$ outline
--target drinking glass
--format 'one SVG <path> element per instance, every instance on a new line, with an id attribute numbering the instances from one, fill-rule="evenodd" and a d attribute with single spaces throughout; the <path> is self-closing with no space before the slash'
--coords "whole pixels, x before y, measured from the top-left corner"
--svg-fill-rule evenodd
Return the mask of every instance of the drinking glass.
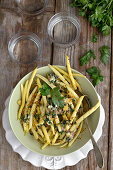
<path id="1" fill-rule="evenodd" d="M 16 2 L 20 10 L 20 12 L 21 12 L 24 14 L 33 16 L 31 15 L 37 15 L 44 11 L 45 7 L 46 8 L 48 1 L 49 0 L 16 0 Z"/>
<path id="2" fill-rule="evenodd" d="M 10 40 L 8 46 L 8 50 L 10 55 L 13 60 L 19 62 L 21 64 L 29 64 L 33 62 L 37 59 L 40 58 L 40 57 L 42 53 L 42 44 L 40 38 L 35 34 L 31 32 L 25 31 L 21 31 L 23 32 L 20 32 L 13 36 Z"/>
<path id="3" fill-rule="evenodd" d="M 70 46 L 74 44 L 78 41 L 80 35 L 81 29 L 81 25 L 79 19 L 74 15 L 67 12 L 62 12 L 58 13 L 53 16 L 52 17 L 49 21 L 48 24 L 47 30 L 50 40 L 54 43 L 59 46 L 64 46 L 62 47 L 69 46 Z"/>

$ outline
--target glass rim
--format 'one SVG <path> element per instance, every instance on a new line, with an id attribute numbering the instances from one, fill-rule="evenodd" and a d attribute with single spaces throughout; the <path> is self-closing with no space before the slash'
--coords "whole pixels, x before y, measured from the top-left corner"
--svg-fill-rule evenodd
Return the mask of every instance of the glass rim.
<path id="1" fill-rule="evenodd" d="M 68 12 L 61 12 L 57 13 L 51 17 L 49 21 L 47 26 L 47 30 L 50 40 L 54 43 L 59 46 L 65 46 L 63 47 L 67 46 L 70 46 L 74 44 L 78 41 L 81 31 L 81 24 L 79 19 L 75 15 Z M 77 31 L 77 34 L 74 40 L 70 42 L 64 43 L 60 43 L 62 42 L 56 41 L 53 37 L 53 33 L 52 33 L 55 26 L 57 24 L 63 21 L 63 20 L 71 22 L 75 27 Z M 67 17 L 66 19 L 64 18 Z"/>
<path id="2" fill-rule="evenodd" d="M 27 31 L 23 31 L 19 32 L 13 36 L 11 38 L 8 43 L 8 51 L 11 58 L 16 62 L 22 64 L 26 64 L 24 65 L 29 64 L 30 64 L 37 60 L 41 55 L 42 53 L 42 44 L 40 39 L 35 33 Z M 36 46 L 38 50 L 37 55 L 32 61 L 25 63 L 20 61 L 15 58 L 14 51 L 15 46 L 17 45 L 19 41 L 20 41 L 23 40 L 29 40 L 33 42 Z"/>
<path id="3" fill-rule="evenodd" d="M 39 14 L 43 12 L 45 9 L 48 3 L 48 0 L 44 0 L 44 4 L 42 8 L 40 10 L 36 10 L 34 13 L 33 11 L 29 12 L 23 8 L 19 5 L 18 0 L 16 0 L 17 4 L 18 4 L 18 8 L 20 11 L 20 13 L 31 16 L 34 16 Z"/>

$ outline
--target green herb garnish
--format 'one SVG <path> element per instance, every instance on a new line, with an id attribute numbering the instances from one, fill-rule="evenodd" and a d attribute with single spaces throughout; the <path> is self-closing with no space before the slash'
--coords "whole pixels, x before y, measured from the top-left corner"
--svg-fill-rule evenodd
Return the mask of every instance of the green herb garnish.
<path id="1" fill-rule="evenodd" d="M 52 118 L 55 118 L 56 117 L 56 113 L 53 113 L 52 116 Z"/>
<path id="2" fill-rule="evenodd" d="M 88 69 L 86 69 L 86 72 L 91 76 L 89 77 L 94 80 L 92 82 L 94 86 L 98 85 L 100 81 L 103 81 L 103 77 L 101 73 L 100 69 L 94 66 Z"/>
<path id="3" fill-rule="evenodd" d="M 54 87 L 56 88 L 53 88 L 51 93 L 52 99 L 53 104 L 56 106 L 56 105 L 60 107 L 64 107 L 64 100 L 63 102 L 64 97 L 62 97 L 58 87 Z"/>
<path id="4" fill-rule="evenodd" d="M 109 63 L 108 62 L 110 57 L 110 48 L 107 46 L 103 46 L 99 49 L 101 54 L 100 58 L 101 62 L 105 64 L 105 65 Z"/>
<path id="5" fill-rule="evenodd" d="M 94 50 L 89 50 L 85 55 L 80 58 L 80 66 L 82 66 L 86 64 L 90 61 L 92 57 L 95 59 L 96 59 L 96 57 L 94 53 Z"/>
<path id="6" fill-rule="evenodd" d="M 28 114 L 26 114 L 26 115 L 21 117 L 22 121 L 26 123 L 28 119 Z"/>
<path id="7" fill-rule="evenodd" d="M 34 116 L 37 120 L 39 118 L 39 114 L 34 114 Z"/>
<path id="8" fill-rule="evenodd" d="M 66 126 L 68 123 L 69 122 L 65 120 L 64 119 L 61 123 L 63 127 L 67 127 Z"/>
<path id="9" fill-rule="evenodd" d="M 52 125 L 52 123 L 49 118 L 46 118 L 45 120 L 45 124 L 46 122 L 50 125 Z"/>
<path id="10" fill-rule="evenodd" d="M 42 88 L 39 89 L 41 94 L 44 96 L 46 96 L 50 94 L 51 94 L 51 98 L 48 99 L 50 104 L 51 100 L 52 97 L 52 102 L 55 107 L 56 105 L 60 107 L 64 107 L 64 100 L 63 102 L 64 97 L 61 96 L 60 89 L 57 87 L 56 87 L 52 89 L 45 83 L 44 83 L 42 87 Z"/>
<path id="11" fill-rule="evenodd" d="M 104 36 L 105 35 L 109 35 L 112 27 L 113 25 L 113 14 L 112 16 L 113 8 L 113 0 L 99 0 L 101 1 L 97 0 L 74 0 L 71 2 L 73 3 L 69 5 L 72 7 L 76 7 L 79 8 L 79 15 L 81 16 L 85 16 L 92 24 L 92 26 L 97 27 L 99 30 L 99 32 L 102 32 Z"/>
<path id="12" fill-rule="evenodd" d="M 66 140 L 69 144 L 70 139 L 68 136 L 66 139 Z"/>
<path id="13" fill-rule="evenodd" d="M 42 88 L 39 88 L 40 92 L 43 96 L 46 96 L 50 94 L 51 89 L 45 82 L 42 86 Z"/>
<path id="14" fill-rule="evenodd" d="M 68 104 L 69 109 L 72 113 L 74 111 L 71 106 L 71 105 Z"/>
<path id="15" fill-rule="evenodd" d="M 91 42 L 95 43 L 96 41 L 97 43 L 97 34 L 96 36 L 95 32 L 91 38 Z"/>
<path id="16" fill-rule="evenodd" d="M 54 124 L 54 128 L 57 128 L 57 126 L 58 125 Z"/>
<path id="17" fill-rule="evenodd" d="M 48 112 L 47 111 L 46 116 L 49 116 L 50 114 L 50 112 Z"/>
<path id="18" fill-rule="evenodd" d="M 64 124 L 67 124 L 67 122 L 68 121 L 64 120 L 63 119 L 62 124 L 66 125 Z"/>

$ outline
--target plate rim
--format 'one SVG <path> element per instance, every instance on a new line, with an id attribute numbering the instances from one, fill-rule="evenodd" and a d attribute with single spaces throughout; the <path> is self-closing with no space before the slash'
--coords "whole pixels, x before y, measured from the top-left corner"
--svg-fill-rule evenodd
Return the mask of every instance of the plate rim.
<path id="1" fill-rule="evenodd" d="M 11 123 L 11 118 L 9 113 L 10 113 L 11 100 L 15 91 L 16 88 L 20 82 L 21 81 L 31 74 L 32 72 L 32 71 L 28 73 L 24 76 L 23 77 L 23 78 L 19 80 L 19 81 L 14 88 L 10 98 L 8 110 L 9 122 L 12 130 L 17 139 L 18 139 L 23 146 L 32 152 L 39 154 L 42 156 L 54 157 L 56 156 L 55 155 L 51 155 L 40 153 L 36 151 L 35 151 L 28 147 L 22 142 L 21 141 L 18 137 L 14 131 L 14 130 Z M 87 144 L 90 140 L 90 138 L 82 147 L 72 152 L 65 154 L 61 154 L 57 156 L 56 157 L 61 156 L 63 156 L 71 154 L 79 150 Z M 88 83 L 91 85 L 95 92 L 97 96 L 98 99 L 99 97 L 98 96 L 98 92 L 97 94 L 96 90 L 92 84 L 87 77 L 83 77 L 86 79 L 87 79 Z M 99 109 L 99 117 L 98 121 L 97 126 L 93 134 L 93 136 L 98 126 L 99 121 L 100 117 L 100 106 Z M 49 66 L 45 66 L 37 68 L 37 72 L 39 69 L 42 69 L 46 67 L 49 68 Z M 84 75 L 78 71 L 74 69 L 71 70 L 73 71 L 82 75 Z M 66 68 L 66 66 L 56 65 L 57 66 L 61 68 Z"/>
<path id="2" fill-rule="evenodd" d="M 59 161 L 53 158 L 56 158 L 54 157 L 48 157 L 43 155 L 42 157 L 40 154 L 35 154 L 37 153 L 32 152 L 25 147 L 20 142 L 15 136 L 10 126 L 10 130 L 8 128 L 7 130 L 7 119 L 3 117 L 6 115 L 4 114 L 9 115 L 7 114 L 8 110 L 8 101 L 9 97 L 8 97 L 5 103 L 5 107 L 2 118 L 2 124 L 5 131 L 5 136 L 7 141 L 11 146 L 14 152 L 18 153 L 22 158 L 24 160 L 29 162 L 33 165 L 37 167 L 43 167 L 49 169 L 60 169 L 65 167 L 66 166 L 72 166 L 76 164 L 81 160 L 87 157 L 89 151 L 93 149 L 91 142 L 91 141 L 86 143 L 83 147 L 88 147 L 87 148 L 87 152 L 84 154 L 80 155 L 77 154 L 78 157 L 79 155 L 79 158 L 77 161 L 75 156 L 76 154 L 76 150 L 75 153 L 75 154 L 73 153 L 63 156 L 61 160 Z M 96 142 L 98 141 L 102 134 L 103 127 L 105 120 L 105 112 L 103 107 L 101 104 L 100 110 L 101 108 L 101 112 L 100 117 L 103 118 L 99 120 L 98 129 L 95 130 L 98 130 L 98 137 L 94 134 Z M 10 132 L 11 130 L 11 132 L 15 138 L 13 141 L 13 143 L 15 139 L 17 145 L 17 141 L 20 143 L 21 147 L 18 151 L 18 146 L 16 149 L 14 146 L 12 142 L 12 138 L 10 138 L 8 134 L 10 133 Z M 34 159 L 30 159 L 30 154 L 33 154 L 34 157 L 38 157 L 36 158 L 41 160 L 39 161 L 33 162 Z M 27 150 L 28 150 L 28 153 L 27 151 L 26 156 L 22 154 L 21 149 L 23 150 L 23 146 L 24 147 L 24 151 Z M 84 148 L 81 148 L 81 151 L 78 152 L 82 152 L 82 149 Z M 9 125 L 11 124 L 8 121 Z M 101 101 L 100 97 L 99 98 Z M 71 159 L 74 158 L 73 160 Z M 74 154 L 74 157 L 73 155 Z M 69 160 L 71 161 L 68 161 Z"/>

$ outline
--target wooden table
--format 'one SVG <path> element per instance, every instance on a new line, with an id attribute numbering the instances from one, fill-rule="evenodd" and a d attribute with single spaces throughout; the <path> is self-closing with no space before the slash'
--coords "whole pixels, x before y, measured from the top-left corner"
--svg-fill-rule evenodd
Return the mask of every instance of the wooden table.
<path id="1" fill-rule="evenodd" d="M 111 56 L 109 64 L 105 66 L 100 62 L 99 57 L 99 53 L 98 48 L 103 45 L 107 45 L 111 47 L 111 53 L 112 55 L 113 41 L 112 42 L 113 31 L 108 37 L 104 37 L 99 34 L 97 43 L 91 44 L 90 39 L 93 33 L 93 32 L 98 33 L 96 29 L 92 27 L 88 21 L 82 17 L 79 17 L 78 14 L 77 9 L 69 7 L 69 0 L 49 0 L 49 2 L 45 12 L 41 14 L 36 17 L 23 17 L 19 14 L 17 9 L 14 4 L 13 0 L 1 0 L 0 3 L 0 79 L 1 77 L 0 84 L 0 170 L 37 170 L 41 169 L 44 170 L 44 168 L 39 168 L 33 167 L 30 163 L 23 161 L 21 157 L 18 154 L 14 153 L 11 147 L 8 143 L 5 138 L 5 133 L 2 126 L 2 115 L 4 108 L 4 103 L 7 97 L 10 95 L 11 91 L 22 77 L 32 70 L 37 66 L 43 66 L 49 64 L 47 63 L 65 65 L 64 54 L 65 52 L 70 58 L 72 68 L 74 68 L 86 75 L 85 69 L 89 67 L 94 65 L 100 67 L 104 76 L 104 82 L 100 83 L 96 88 L 97 91 L 101 97 L 102 101 L 106 114 L 106 118 L 105 123 L 103 129 L 103 133 L 98 143 L 103 155 L 104 159 L 104 166 L 101 170 L 113 170 L 113 81 L 113 61 Z M 46 30 L 48 21 L 51 17 L 51 16 L 60 11 L 68 11 L 76 15 L 80 20 L 82 29 L 79 41 L 77 45 L 64 49 L 59 47 L 55 47 L 54 44 L 51 44 L 48 38 L 47 32 Z M 21 30 L 26 30 L 31 31 L 37 34 L 41 39 L 43 43 L 43 53 L 41 58 L 36 62 L 28 66 L 23 66 L 16 63 L 12 61 L 8 53 L 7 46 L 9 39 L 16 33 Z M 91 151 L 86 159 L 82 160 L 76 165 L 72 167 L 67 167 L 63 169 L 67 170 L 98 170 L 93 150 Z M 96 61 L 92 61 L 88 64 L 80 68 L 79 62 L 79 58 L 81 55 L 80 44 L 84 44 L 85 48 L 88 49 L 90 45 L 94 47 L 97 57 Z M 87 46 L 88 41 L 89 45 Z"/>

